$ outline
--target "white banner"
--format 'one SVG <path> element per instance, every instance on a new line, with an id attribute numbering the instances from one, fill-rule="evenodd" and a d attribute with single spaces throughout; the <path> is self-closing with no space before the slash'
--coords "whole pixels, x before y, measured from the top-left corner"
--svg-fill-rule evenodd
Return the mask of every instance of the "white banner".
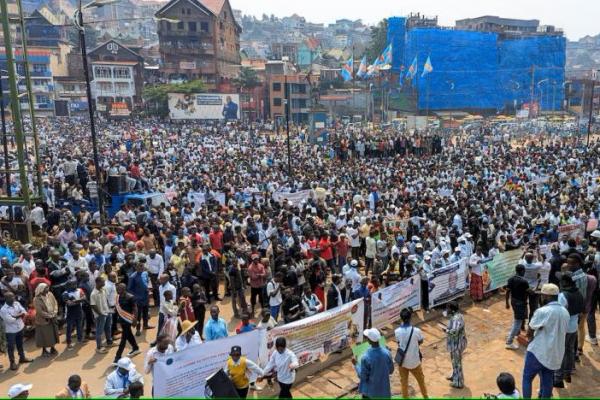
<path id="1" fill-rule="evenodd" d="M 382 289 L 372 294 L 371 299 L 371 325 L 379 329 L 392 323 L 400 319 L 400 311 L 405 308 L 410 307 L 414 310 L 420 309 L 421 289 L 420 280 L 420 276 L 417 274 L 408 279 Z"/>
<path id="2" fill-rule="evenodd" d="M 559 239 L 561 239 L 565 236 L 575 239 L 583 239 L 585 234 L 586 226 L 582 223 L 580 224 L 576 224 L 562 225 L 558 227 Z"/>
<path id="3" fill-rule="evenodd" d="M 157 361 L 154 367 L 154 398 L 182 398 L 186 397 L 205 398 L 206 378 L 225 366 L 228 357 L 232 346 L 241 346 L 243 355 L 255 362 L 259 362 L 259 353 L 260 343 L 264 341 L 265 331 L 261 329 L 242 334 L 204 343 L 196 347 L 190 348 L 173 354 L 164 360 Z"/>
<path id="4" fill-rule="evenodd" d="M 467 259 L 466 258 L 442 268 L 437 269 L 432 272 L 429 279 L 429 307 L 432 308 L 438 306 L 461 296 L 465 293 L 467 287 L 466 282 Z"/>
<path id="5" fill-rule="evenodd" d="M 221 94 L 217 93 L 211 94 L 192 94 L 168 93 L 168 104 L 171 119 L 181 120 L 190 119 L 206 120 L 239 119 L 239 94 Z"/>
<path id="6" fill-rule="evenodd" d="M 206 203 L 206 194 L 202 192 L 189 192 L 187 198 L 188 202 L 194 202 L 194 212 L 201 208 L 200 207 Z M 212 194 L 213 198 L 221 205 L 225 205 L 225 201 L 226 197 L 224 192 L 217 192 Z"/>
<path id="7" fill-rule="evenodd" d="M 301 366 L 318 359 L 328 354 L 361 342 L 364 328 L 364 304 L 362 298 L 330 310 L 322 312 L 307 318 L 274 328 L 267 332 L 267 346 L 270 354 L 273 350 L 274 342 L 277 337 L 285 337 L 287 341 L 287 347 L 295 353 Z"/>
<path id="8" fill-rule="evenodd" d="M 300 205 L 303 200 L 308 200 L 311 196 L 311 190 L 301 190 L 303 191 L 292 192 L 294 193 L 288 192 L 273 192 L 272 198 L 279 203 L 283 203 L 284 200 L 286 200 L 295 207 Z"/>

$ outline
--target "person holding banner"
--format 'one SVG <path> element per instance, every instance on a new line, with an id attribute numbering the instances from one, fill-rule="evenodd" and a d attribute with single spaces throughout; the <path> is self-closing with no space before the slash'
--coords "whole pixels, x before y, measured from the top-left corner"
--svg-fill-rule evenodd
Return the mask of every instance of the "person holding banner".
<path id="1" fill-rule="evenodd" d="M 276 378 L 280 387 L 280 392 L 277 398 L 292 398 L 291 389 L 296 377 L 296 370 L 299 366 L 298 358 L 291 350 L 287 349 L 287 340 L 283 337 L 278 337 L 275 341 L 275 346 L 276 350 L 271 355 L 267 364 L 264 369 L 264 375 L 268 375 L 272 373 Z"/>
<path id="2" fill-rule="evenodd" d="M 264 371 L 255 363 L 253 361 L 242 355 L 241 348 L 240 346 L 232 346 L 229 357 L 223 370 L 229 376 L 240 398 L 245 399 L 247 396 L 250 385 L 250 376 L 253 374 L 260 377 L 264 375 Z"/>

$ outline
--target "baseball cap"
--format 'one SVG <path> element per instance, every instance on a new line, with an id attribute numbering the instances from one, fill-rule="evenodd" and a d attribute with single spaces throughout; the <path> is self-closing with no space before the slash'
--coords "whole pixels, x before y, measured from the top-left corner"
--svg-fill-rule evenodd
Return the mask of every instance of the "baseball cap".
<path id="1" fill-rule="evenodd" d="M 8 397 L 10 398 L 14 398 L 26 391 L 30 391 L 33 386 L 32 384 L 14 384 L 9 388 L 8 393 Z"/>
<path id="2" fill-rule="evenodd" d="M 371 341 L 373 342 L 377 342 L 380 340 L 381 336 L 380 332 L 375 328 L 372 328 L 364 330 L 363 334 Z"/>
<path id="3" fill-rule="evenodd" d="M 356 260 L 352 260 L 350 264 L 352 268 L 353 267 L 357 267 L 358 265 L 358 261 Z"/>
<path id="4" fill-rule="evenodd" d="M 123 357 L 119 359 L 117 363 L 117 367 L 120 368 L 130 371 L 135 368 L 135 366 L 129 357 Z"/>

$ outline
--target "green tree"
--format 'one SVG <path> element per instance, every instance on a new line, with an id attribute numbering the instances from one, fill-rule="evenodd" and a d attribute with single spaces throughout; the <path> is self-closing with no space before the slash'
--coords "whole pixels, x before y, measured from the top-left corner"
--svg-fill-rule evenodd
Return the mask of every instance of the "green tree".
<path id="1" fill-rule="evenodd" d="M 179 93 L 188 94 L 201 93 L 205 91 L 204 83 L 200 80 L 195 80 L 177 84 L 169 84 L 149 85 L 144 88 L 143 93 L 143 98 L 152 114 L 157 114 L 156 113 L 163 117 L 169 114 L 168 103 L 168 93 Z"/>
<path id="2" fill-rule="evenodd" d="M 260 81 L 258 76 L 256 70 L 248 67 L 241 67 L 239 73 L 238 77 L 234 79 L 234 83 L 239 87 L 250 89 L 260 86 Z"/>
<path id="3" fill-rule="evenodd" d="M 383 19 L 376 25 L 371 28 L 370 37 L 370 41 L 368 46 L 366 50 L 367 61 L 370 63 L 383 52 L 387 44 L 387 37 L 388 23 L 387 19 Z"/>

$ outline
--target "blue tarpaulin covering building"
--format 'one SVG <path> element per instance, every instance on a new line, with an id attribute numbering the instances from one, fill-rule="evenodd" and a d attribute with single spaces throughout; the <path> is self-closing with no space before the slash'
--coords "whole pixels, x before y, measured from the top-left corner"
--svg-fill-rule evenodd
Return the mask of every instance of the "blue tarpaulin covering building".
<path id="1" fill-rule="evenodd" d="M 414 95 L 417 110 L 464 110 L 499 111 L 514 110 L 533 100 L 543 110 L 561 110 L 564 97 L 565 39 L 561 34 L 508 35 L 501 33 L 451 29 L 438 27 L 414 27 L 407 30 L 405 17 L 388 18 L 388 42 L 393 43 L 393 58 L 392 71 L 395 76 L 405 72 L 416 57 L 418 70 L 414 79 L 403 80 L 402 92 Z M 429 56 L 434 71 L 422 77 L 423 66 Z"/>

